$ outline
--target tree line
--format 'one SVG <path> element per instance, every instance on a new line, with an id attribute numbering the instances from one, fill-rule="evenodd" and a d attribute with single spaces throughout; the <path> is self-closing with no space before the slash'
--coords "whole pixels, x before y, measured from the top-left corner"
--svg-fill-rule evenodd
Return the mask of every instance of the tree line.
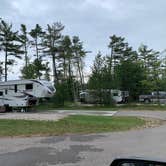
<path id="1" fill-rule="evenodd" d="M 132 99 L 136 100 L 140 94 L 147 93 L 154 91 L 166 90 L 166 63 L 165 59 L 161 59 L 160 55 L 161 53 L 152 49 L 148 48 L 149 47 L 143 44 L 135 51 L 123 37 L 114 35 L 110 36 L 108 43 L 108 47 L 111 52 L 107 55 L 103 55 L 100 51 L 96 56 L 91 69 L 91 74 L 87 82 L 85 82 L 84 73 L 85 57 L 88 52 L 84 48 L 83 43 L 78 36 L 71 37 L 67 35 L 63 35 L 64 26 L 59 21 L 52 24 L 48 24 L 46 29 L 43 28 L 37 23 L 34 28 L 28 30 L 26 25 L 21 24 L 19 30 L 15 31 L 14 32 L 12 23 L 9 23 L 0 18 L 0 54 L 2 58 L 0 60 L 0 71 L 1 81 L 4 76 L 4 81 L 8 81 L 8 74 L 13 65 L 17 62 L 17 59 L 22 59 L 24 64 L 21 70 L 21 79 L 43 79 L 50 80 L 52 77 L 57 90 L 56 97 L 56 102 L 64 104 L 65 101 L 74 101 L 78 98 L 80 90 L 85 90 L 86 88 L 100 91 L 103 89 L 117 89 L 129 91 Z"/>
<path id="2" fill-rule="evenodd" d="M 110 50 L 110 55 L 102 55 L 100 51 L 95 58 L 94 63 L 92 67 L 92 73 L 89 79 L 88 83 L 89 89 L 97 89 L 99 92 L 103 89 L 117 89 L 129 91 L 132 100 L 137 100 L 140 94 L 147 94 L 153 91 L 166 91 L 166 63 L 165 58 L 161 58 L 161 53 L 152 49 L 148 48 L 148 45 L 141 44 L 137 51 L 132 48 L 129 44 L 124 38 L 120 36 L 112 35 L 109 42 L 108 47 Z"/>

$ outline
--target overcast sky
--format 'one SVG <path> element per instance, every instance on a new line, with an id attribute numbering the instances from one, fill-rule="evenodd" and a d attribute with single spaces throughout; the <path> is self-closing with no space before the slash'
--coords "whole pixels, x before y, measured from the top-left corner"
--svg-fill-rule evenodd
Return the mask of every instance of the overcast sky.
<path id="1" fill-rule="evenodd" d="M 18 29 L 21 23 L 25 24 L 30 28 L 34 27 L 36 23 L 37 23 L 44 27 L 49 23 L 60 21 L 65 27 L 64 34 L 72 35 L 78 35 L 85 45 L 85 49 L 93 52 L 87 56 L 86 60 L 86 64 L 87 68 L 91 65 L 95 55 L 99 50 L 105 54 L 110 54 L 107 46 L 109 42 L 109 36 L 114 35 L 112 34 L 120 35 L 126 38 L 130 45 L 137 49 L 141 43 L 147 44 L 151 48 L 160 51 L 164 50 L 166 47 L 166 0 L 0 0 L 0 16 L 5 20 L 13 23 L 15 29 Z"/>

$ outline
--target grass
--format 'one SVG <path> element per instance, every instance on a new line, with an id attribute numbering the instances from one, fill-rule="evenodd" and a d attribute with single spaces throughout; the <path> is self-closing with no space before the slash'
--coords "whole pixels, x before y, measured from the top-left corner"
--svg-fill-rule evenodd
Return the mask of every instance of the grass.
<path id="1" fill-rule="evenodd" d="M 58 110 L 101 110 L 106 111 L 127 110 L 142 110 L 159 111 L 166 111 L 166 105 L 152 104 L 135 103 L 132 103 L 124 104 L 116 106 L 117 105 L 111 106 L 89 105 L 75 105 L 71 103 L 69 104 L 65 104 L 65 106 L 61 107 L 57 107 L 52 103 L 44 103 L 42 104 L 41 104 L 35 108 L 36 110 L 41 111 Z"/>
<path id="2" fill-rule="evenodd" d="M 110 111 L 118 109 L 114 106 L 104 106 L 90 105 L 86 104 L 88 105 L 75 105 L 72 103 L 68 104 L 64 104 L 66 105 L 60 107 L 59 105 L 59 107 L 55 105 L 52 103 L 45 103 L 41 104 L 35 107 L 36 110 L 40 111 L 44 111 L 57 110 L 112 110 Z"/>
<path id="3" fill-rule="evenodd" d="M 134 110 L 132 111 L 137 110 L 141 110 L 139 111 L 143 110 L 156 111 L 166 111 L 166 105 L 156 104 L 142 104 L 138 103 L 140 104 L 135 103 L 131 103 L 131 104 L 122 105 L 117 107 L 117 110 Z"/>
<path id="4" fill-rule="evenodd" d="M 43 135 L 61 135 L 68 134 L 85 133 L 83 134 L 94 133 L 108 132 L 119 131 L 123 131 L 135 128 L 141 126 L 143 126 L 146 122 L 147 121 L 134 117 L 112 117 L 92 116 L 70 116 L 65 118 L 58 121 L 41 121 L 19 120 L 0 120 L 0 136 L 22 136 Z"/>

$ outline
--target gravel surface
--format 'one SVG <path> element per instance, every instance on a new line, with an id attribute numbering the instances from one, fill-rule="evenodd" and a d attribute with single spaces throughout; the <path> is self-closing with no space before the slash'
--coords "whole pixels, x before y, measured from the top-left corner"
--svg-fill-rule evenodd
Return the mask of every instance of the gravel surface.
<path id="1" fill-rule="evenodd" d="M 63 114 L 51 113 L 1 113 L 0 115 L 0 119 L 18 119 L 33 120 L 52 120 L 56 121 L 63 118 L 67 116 L 68 115 Z"/>
<path id="2" fill-rule="evenodd" d="M 56 121 L 70 115 L 95 115 L 108 116 L 112 116 L 117 112 L 115 111 L 94 111 L 78 110 L 73 110 L 75 111 L 69 110 L 57 110 L 55 111 L 45 112 L 39 113 L 41 112 L 28 113 L 24 113 L 18 112 L 20 113 L 15 112 L 11 113 L 0 113 L 0 119 L 17 119 L 34 120 L 54 120 Z"/>

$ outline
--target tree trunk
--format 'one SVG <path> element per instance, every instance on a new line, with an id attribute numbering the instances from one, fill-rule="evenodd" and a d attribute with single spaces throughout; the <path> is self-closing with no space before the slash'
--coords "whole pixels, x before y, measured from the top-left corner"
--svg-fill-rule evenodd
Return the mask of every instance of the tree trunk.
<path id="1" fill-rule="evenodd" d="M 55 54 L 52 54 L 52 61 L 53 73 L 54 85 L 57 83 L 58 83 L 58 76 L 56 66 L 55 58 Z"/>
<path id="2" fill-rule="evenodd" d="M 35 42 L 36 52 L 37 60 L 39 60 L 38 49 L 38 42 L 36 37 Z"/>
<path id="3" fill-rule="evenodd" d="M 27 51 L 26 42 L 25 45 L 25 49 L 24 47 L 25 51 L 25 65 L 27 69 L 28 64 L 28 60 Z"/>
<path id="4" fill-rule="evenodd" d="M 66 58 L 64 56 L 63 61 L 63 65 L 64 75 L 64 79 L 68 78 L 67 77 L 66 64 Z"/>
<path id="5" fill-rule="evenodd" d="M 39 52 L 38 47 L 38 41 L 36 36 L 35 42 L 36 52 L 36 56 L 39 63 L 39 55 L 38 50 Z M 40 81 L 40 71 L 37 67 L 38 78 Z"/>
<path id="6" fill-rule="evenodd" d="M 5 83 L 7 80 L 7 50 L 5 50 Z"/>
<path id="7" fill-rule="evenodd" d="M 72 91 L 72 97 L 74 102 L 76 102 L 76 100 L 75 87 L 73 81 L 72 75 L 71 64 L 71 60 L 69 57 L 68 64 L 69 65 L 68 68 L 69 80 L 69 84 Z"/>
<path id="8" fill-rule="evenodd" d="M 113 49 L 114 49 L 112 45 L 111 49 L 111 53 L 109 67 L 109 72 L 108 70 L 109 76 L 109 81 L 112 82 L 113 78 L 114 69 L 113 60 Z M 110 83 L 109 86 L 110 90 L 112 87 L 112 86 Z"/>
<path id="9" fill-rule="evenodd" d="M 111 57 L 110 70 L 111 75 L 114 73 L 111 71 L 115 70 L 113 68 L 113 47 L 112 45 L 111 52 Z"/>
<path id="10" fill-rule="evenodd" d="M 80 80 L 81 86 L 81 90 L 83 90 L 83 80 L 80 66 L 79 62 L 78 60 L 77 65 L 79 73 Z"/>

